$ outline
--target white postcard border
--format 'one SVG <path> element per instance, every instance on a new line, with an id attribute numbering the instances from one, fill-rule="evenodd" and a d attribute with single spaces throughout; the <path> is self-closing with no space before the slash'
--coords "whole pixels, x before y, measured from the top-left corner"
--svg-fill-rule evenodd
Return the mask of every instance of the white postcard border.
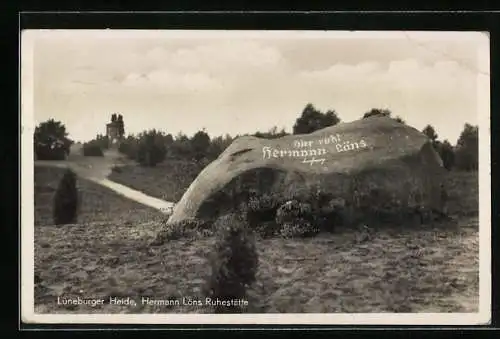
<path id="1" fill-rule="evenodd" d="M 24 323 L 77 324 L 253 324 L 298 325 L 302 324 L 321 325 L 469 325 L 488 324 L 491 319 L 491 176 L 490 163 L 490 110 L 489 35 L 485 32 L 403 32 L 408 36 L 423 40 L 444 39 L 478 39 L 481 43 L 481 47 L 478 51 L 477 82 L 479 125 L 479 176 L 480 232 L 479 239 L 480 261 L 479 265 L 480 277 L 480 300 L 478 313 L 383 313 L 319 314 L 306 313 L 302 314 L 206 314 L 36 314 L 34 308 L 34 213 L 33 190 L 34 180 L 32 136 L 34 131 L 33 82 L 33 50 L 35 38 L 48 34 L 98 34 L 103 38 L 110 30 L 88 30 L 76 32 L 72 30 L 31 30 L 22 32 L 20 37 L 21 51 L 21 173 L 20 177 L 21 191 L 21 226 L 20 230 L 21 242 L 21 283 L 20 288 L 21 318 Z M 315 38 L 331 34 L 334 39 L 374 38 L 395 39 L 405 38 L 398 32 L 362 31 L 358 32 L 338 31 L 171 31 L 148 31 L 152 39 L 159 34 L 169 34 L 180 39 L 193 38 L 213 38 L 221 34 L 236 35 L 259 38 Z M 119 35 L 144 34 L 144 31 L 121 30 Z"/>

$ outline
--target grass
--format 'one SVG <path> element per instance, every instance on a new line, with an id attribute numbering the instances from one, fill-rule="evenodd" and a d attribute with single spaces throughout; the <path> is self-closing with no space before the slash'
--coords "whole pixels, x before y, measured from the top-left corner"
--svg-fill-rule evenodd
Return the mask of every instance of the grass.
<path id="1" fill-rule="evenodd" d="M 256 282 L 249 292 L 249 312 L 476 312 L 478 308 L 479 283 L 478 264 L 477 173 L 450 173 L 450 210 L 456 221 L 445 225 L 424 225 L 419 229 L 405 227 L 370 230 L 339 229 L 336 233 L 307 239 L 260 239 L 257 244 L 259 255 L 259 265 Z M 39 313 L 154 313 L 162 312 L 191 313 L 209 312 L 208 308 L 189 306 L 163 306 L 141 305 L 141 296 L 162 299 L 202 298 L 201 289 L 209 273 L 208 257 L 214 246 L 214 237 L 169 241 L 163 246 L 153 247 L 149 245 L 159 231 L 161 216 L 148 208 L 134 203 L 92 183 L 79 180 L 79 188 L 82 193 L 82 209 L 78 225 L 50 226 L 51 197 L 57 184 L 58 169 L 35 169 L 35 203 L 37 219 L 35 227 L 35 273 L 40 279 L 35 288 L 35 311 Z M 136 299 L 136 306 L 99 305 L 95 307 L 56 305 L 57 296 L 106 299 L 112 296 L 130 297 Z M 176 182 L 169 184 L 179 195 L 184 184 Z M 155 179 L 157 188 L 163 184 Z M 160 167 L 152 171 L 163 172 Z"/>
<path id="2" fill-rule="evenodd" d="M 128 226 L 137 223 L 163 219 L 164 215 L 152 208 L 149 208 L 128 199 L 108 189 L 88 180 L 78 178 L 77 183 L 79 194 L 79 204 L 78 223 L 107 222 L 125 222 Z M 52 216 L 53 204 L 53 200 L 59 181 L 62 177 L 64 172 L 62 168 L 38 166 L 34 170 L 35 179 L 34 191 L 35 211 L 35 226 L 48 225 L 54 225 Z"/>
<path id="3" fill-rule="evenodd" d="M 478 172 L 473 172 L 451 171 L 447 177 L 445 184 L 449 197 L 449 205 L 448 212 L 451 216 L 460 217 L 478 217 L 479 191 Z"/>
<path id="4" fill-rule="evenodd" d="M 112 172 L 109 179 L 132 188 L 143 192 L 151 196 L 165 200 L 175 202 L 179 201 L 186 190 L 202 169 L 202 167 L 193 162 L 182 160 L 170 160 L 159 164 L 154 167 L 145 167 L 137 165 L 130 165 L 122 166 Z"/>

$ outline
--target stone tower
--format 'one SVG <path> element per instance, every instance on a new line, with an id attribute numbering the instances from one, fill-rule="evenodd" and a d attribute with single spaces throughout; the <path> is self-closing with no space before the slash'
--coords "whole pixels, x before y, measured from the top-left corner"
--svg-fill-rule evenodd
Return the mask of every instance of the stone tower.
<path id="1" fill-rule="evenodd" d="M 121 115 L 117 116 L 116 114 L 112 114 L 111 121 L 111 122 L 106 124 L 106 135 L 109 141 L 109 147 L 118 147 L 120 141 L 123 135 L 121 135 L 121 128 L 120 128 L 123 123 L 122 117 Z"/>

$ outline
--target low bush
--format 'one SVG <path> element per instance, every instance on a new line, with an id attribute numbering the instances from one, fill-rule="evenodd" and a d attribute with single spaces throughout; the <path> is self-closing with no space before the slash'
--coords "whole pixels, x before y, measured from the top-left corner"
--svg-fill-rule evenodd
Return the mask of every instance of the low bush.
<path id="1" fill-rule="evenodd" d="M 280 205 L 282 199 L 280 199 L 278 195 L 270 193 L 259 195 L 251 191 L 247 204 L 243 206 L 246 217 L 248 222 L 250 226 L 254 227 L 263 222 L 267 222 L 274 221 L 275 219 L 276 212 Z"/>
<path id="2" fill-rule="evenodd" d="M 316 222 L 318 226 L 322 231 L 331 232 L 335 231 L 335 227 L 343 225 L 348 222 L 348 207 L 345 199 L 341 198 L 335 198 L 331 196 L 327 196 L 322 203 L 317 206 L 318 211 L 316 215 Z"/>
<path id="3" fill-rule="evenodd" d="M 325 231 L 333 231 L 335 226 L 344 223 L 345 205 L 345 201 L 339 198 L 335 198 L 325 193 L 315 193 L 311 195 L 293 196 L 288 197 L 277 193 L 267 193 L 260 195 L 253 193 L 244 207 L 244 213 L 251 228 L 255 230 L 261 236 L 266 237 L 278 235 L 295 236 L 309 236 L 315 234 L 320 230 Z"/>
<path id="4" fill-rule="evenodd" d="M 300 219 L 309 219 L 309 221 L 313 221 L 314 217 L 313 216 L 312 204 L 308 203 L 301 202 L 297 200 L 290 200 L 278 208 L 276 212 L 276 224 L 283 224 L 291 222 Z"/>
<path id="5" fill-rule="evenodd" d="M 399 192 L 379 186 L 374 186 L 366 185 L 354 190 L 352 199 L 349 208 L 354 216 L 349 222 L 353 224 L 366 223 L 372 227 L 400 226 L 404 225 L 408 227 L 426 224 L 446 219 L 445 211 L 434 209 L 428 204 L 426 194 L 418 181 L 409 180 L 406 184 L 406 187 L 402 187 L 403 192 Z"/>
<path id="6" fill-rule="evenodd" d="M 245 218 L 250 228 L 254 230 L 260 237 L 270 237 L 280 235 L 280 225 L 276 223 L 276 212 L 285 199 L 278 194 L 272 193 L 257 194 L 254 190 L 249 193 L 248 200 L 240 206 L 241 213 Z"/>
<path id="7" fill-rule="evenodd" d="M 76 184 L 76 176 L 74 172 L 69 169 L 67 169 L 60 181 L 54 197 L 53 218 L 54 222 L 56 225 L 76 223 L 77 218 L 78 196 L 78 192 Z"/>
<path id="8" fill-rule="evenodd" d="M 278 208 L 276 215 L 276 224 L 280 226 L 280 235 L 286 238 L 299 237 L 308 237 L 317 234 L 319 230 L 317 219 L 319 214 L 315 214 L 311 204 L 298 201 L 299 200 L 290 200 Z"/>
<path id="9" fill-rule="evenodd" d="M 41 145 L 37 145 L 36 147 L 35 145 L 35 150 L 36 159 L 39 160 L 65 160 L 68 154 L 69 154 L 69 150 L 62 147 L 57 147 L 53 148 L 46 146 Z"/>
<path id="10" fill-rule="evenodd" d="M 268 238 L 278 236 L 280 235 L 281 227 L 281 225 L 275 224 L 277 223 L 273 220 L 274 221 L 265 221 L 257 224 L 253 226 L 252 227 L 256 234 L 263 238 Z"/>
<path id="11" fill-rule="evenodd" d="M 223 216 L 216 221 L 214 225 L 216 232 L 216 239 L 215 246 L 210 260 L 211 274 L 207 281 L 205 292 L 206 296 L 213 299 L 228 300 L 245 298 L 248 286 L 255 282 L 258 266 L 258 254 L 256 248 L 254 234 L 242 216 L 235 214 L 229 214 Z M 215 313 L 238 313 L 244 310 L 238 306 L 214 306 Z"/>
<path id="12" fill-rule="evenodd" d="M 102 148 L 95 142 L 84 143 L 82 150 L 83 150 L 83 155 L 86 156 L 104 156 Z"/>
<path id="13" fill-rule="evenodd" d="M 318 191 L 310 193 L 303 193 L 288 197 L 275 193 L 255 194 L 251 195 L 243 210 L 250 226 L 260 235 L 266 237 L 280 235 L 288 237 L 295 236 L 310 236 L 320 232 L 335 232 L 336 228 L 349 225 L 367 224 L 371 227 L 381 227 L 401 225 L 420 225 L 446 218 L 442 212 L 432 210 L 422 205 L 420 192 L 417 185 L 410 185 L 408 195 L 403 201 L 389 190 L 378 187 L 365 186 L 359 186 L 353 191 L 351 196 L 339 197 L 329 193 Z"/>
<path id="14" fill-rule="evenodd" d="M 184 220 L 181 222 L 169 224 L 165 223 L 160 231 L 156 237 L 151 244 L 152 246 L 156 246 L 164 244 L 166 242 L 180 239 L 191 238 L 195 238 L 207 236 L 214 234 L 208 223 L 204 221 L 197 219 L 190 219 L 188 220 Z"/>
<path id="15" fill-rule="evenodd" d="M 298 218 L 291 222 L 286 222 L 281 225 L 280 230 L 280 235 L 285 238 L 294 238 L 309 237 L 314 236 L 319 233 L 320 229 L 312 222 L 302 218 Z"/>
<path id="16" fill-rule="evenodd" d="M 112 173 L 122 173 L 123 171 L 121 167 L 119 166 L 113 166 L 112 169 Z"/>

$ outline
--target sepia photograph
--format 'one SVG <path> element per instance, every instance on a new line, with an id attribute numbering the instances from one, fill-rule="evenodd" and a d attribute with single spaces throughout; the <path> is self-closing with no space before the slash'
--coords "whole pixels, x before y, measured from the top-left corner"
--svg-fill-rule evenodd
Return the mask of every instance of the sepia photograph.
<path id="1" fill-rule="evenodd" d="M 487 324 L 491 317 L 491 238 L 489 36 L 485 32 L 407 31 L 301 31 L 105 30 L 23 30 L 20 35 L 21 157 L 21 312 L 24 323 L 216 324 L 321 324 L 450 325 Z"/>

